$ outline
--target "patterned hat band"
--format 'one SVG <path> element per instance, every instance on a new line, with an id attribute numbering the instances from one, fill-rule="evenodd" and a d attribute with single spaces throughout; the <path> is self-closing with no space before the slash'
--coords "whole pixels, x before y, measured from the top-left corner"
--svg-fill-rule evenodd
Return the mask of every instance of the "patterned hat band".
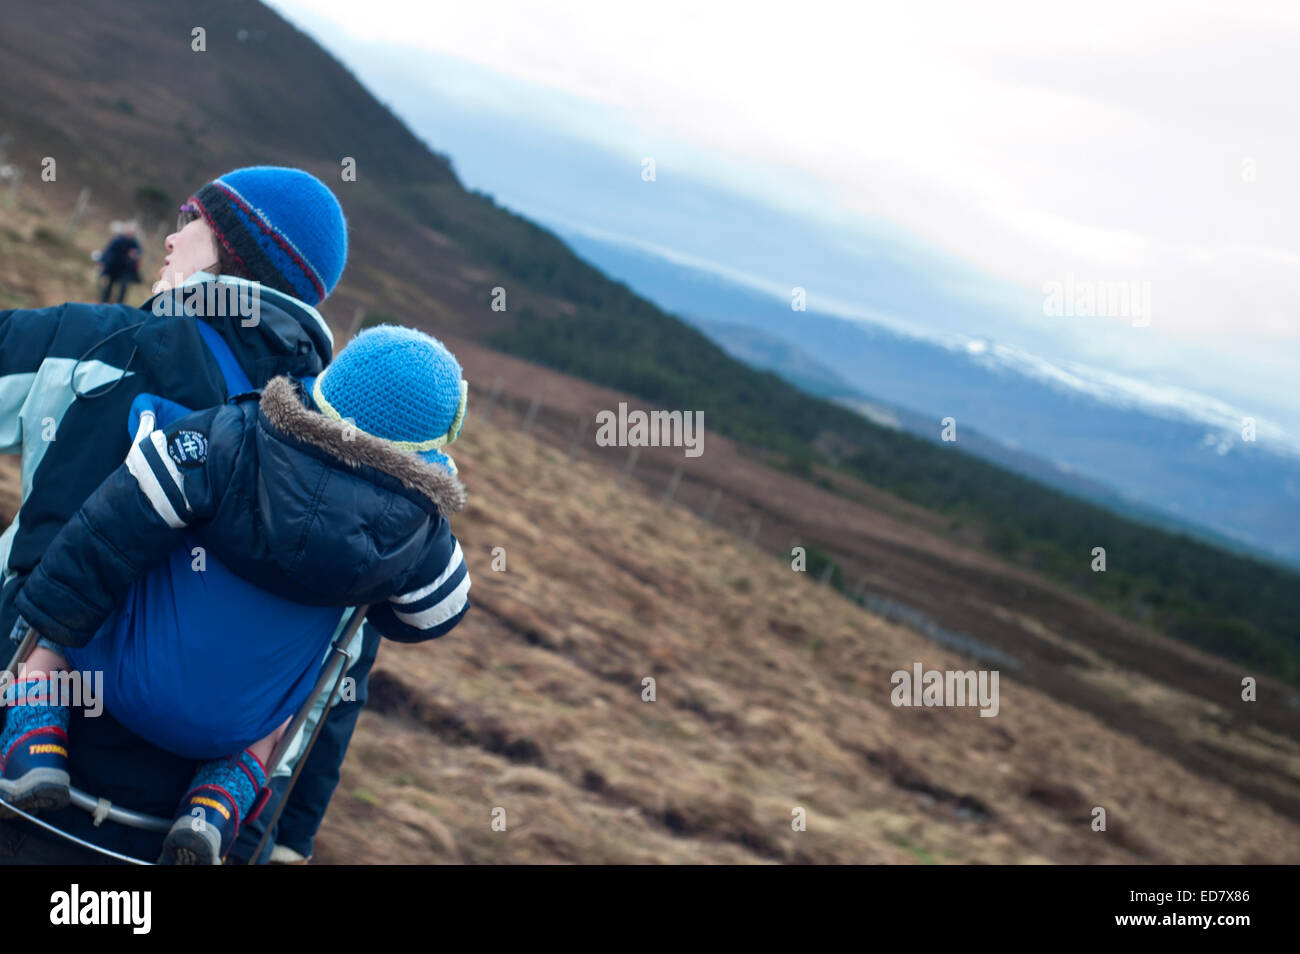
<path id="1" fill-rule="evenodd" d="M 326 296 L 327 291 L 319 275 L 289 239 L 236 191 L 223 181 L 216 180 L 202 187 L 186 204 L 194 206 L 212 230 L 216 240 L 246 277 L 311 304 L 317 303 Z"/>
<path id="2" fill-rule="evenodd" d="M 459 404 L 455 415 L 446 433 L 434 439 L 423 441 L 403 441 L 383 438 L 363 430 L 352 421 L 344 418 L 330 403 L 323 394 L 321 383 L 329 370 L 329 366 L 316 378 L 313 388 L 312 395 L 322 413 L 327 417 L 338 422 L 348 424 L 363 433 L 403 450 L 415 452 L 423 452 L 438 449 L 456 440 L 462 427 L 467 409 L 468 383 L 462 379 L 459 383 Z"/>

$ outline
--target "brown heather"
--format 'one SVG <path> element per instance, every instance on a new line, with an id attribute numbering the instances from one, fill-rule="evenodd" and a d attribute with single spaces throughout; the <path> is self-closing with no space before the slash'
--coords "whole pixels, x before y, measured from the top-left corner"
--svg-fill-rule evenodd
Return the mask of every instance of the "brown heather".
<path id="1" fill-rule="evenodd" d="M 681 451 L 644 452 L 635 480 L 616 486 L 624 451 L 564 455 L 573 418 L 630 398 L 455 341 L 472 383 L 470 417 L 454 450 L 471 504 L 453 520 L 474 576 L 471 614 L 453 634 L 428 644 L 383 646 L 343 777 L 318 842 L 316 861 L 328 863 L 513 862 L 1300 863 L 1300 746 L 1286 689 L 1263 679 L 1255 708 L 1237 702 L 1241 671 L 1114 617 L 1030 575 L 944 537 L 939 519 L 859 484 L 831 492 L 769 469 L 711 432 L 678 497 L 698 512 L 714 485 L 727 492 L 714 528 L 680 505 L 664 508 L 637 480 L 661 490 Z M 918 662 L 931 669 L 972 669 L 981 665 L 866 611 L 772 556 L 797 532 L 809 539 L 840 533 L 850 575 L 1022 660 L 1021 671 L 1001 673 L 1001 714 L 985 720 L 974 709 L 894 708 L 889 674 Z M 69 237 L 59 221 L 25 200 L 0 219 L 0 308 L 92 299 L 94 273 L 86 254 L 104 237 L 102 220 Z M 9 520 L 18 502 L 17 457 L 0 458 L 0 520 Z M 726 513 L 741 499 L 765 515 L 757 547 L 744 543 L 745 516 Z M 536 393 L 546 397 L 531 436 L 520 433 L 521 407 Z M 487 421 L 485 395 L 499 373 L 507 393 Z M 1090 830 L 1092 807 L 1107 809 L 1108 832 Z M 640 701 L 645 677 L 656 679 L 657 702 Z M 807 832 L 790 830 L 795 807 L 807 811 Z M 507 572 L 491 570 L 496 546 L 506 548 Z M 142 274 L 157 270 L 158 252 L 148 248 Z M 490 829 L 497 807 L 504 809 L 507 832 Z"/>

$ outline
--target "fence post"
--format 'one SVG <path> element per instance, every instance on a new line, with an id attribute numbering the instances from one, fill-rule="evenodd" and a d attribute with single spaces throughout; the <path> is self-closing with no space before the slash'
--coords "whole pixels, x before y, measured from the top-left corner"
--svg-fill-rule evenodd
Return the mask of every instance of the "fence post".
<path id="1" fill-rule="evenodd" d="M 492 390 L 488 395 L 484 408 L 480 413 L 484 420 L 490 420 L 494 406 L 501 392 L 503 383 L 501 377 L 498 376 L 495 380 Z"/>
<path id="2" fill-rule="evenodd" d="M 666 506 L 671 503 L 674 497 L 684 469 L 679 465 L 674 471 L 671 477 L 664 495 L 661 502 Z"/>
<path id="3" fill-rule="evenodd" d="M 747 542 L 754 543 L 758 535 L 762 522 L 761 517 L 755 517 L 752 522 L 747 538 Z"/>
<path id="4" fill-rule="evenodd" d="M 703 518 L 705 522 L 712 523 L 713 517 L 718 503 L 722 494 L 721 488 L 715 488 L 712 495 L 709 503 L 706 508 Z"/>
<path id="5" fill-rule="evenodd" d="M 16 204 L 18 187 L 22 178 L 22 169 L 14 168 L 12 177 L 6 199 L 7 206 L 11 207 Z"/>
<path id="6" fill-rule="evenodd" d="M 92 193 L 90 187 L 83 187 L 79 192 L 69 224 L 69 229 L 75 229 L 78 222 L 89 206 L 89 201 Z"/>
<path id="7" fill-rule="evenodd" d="M 588 427 L 588 420 L 584 417 L 580 417 L 575 424 L 574 431 L 569 445 L 568 456 L 571 460 L 574 456 L 577 448 L 583 441 Z"/>
<path id="8" fill-rule="evenodd" d="M 533 396 L 522 423 L 522 431 L 527 434 L 530 430 L 540 405 L 540 398 Z"/>
<path id="9" fill-rule="evenodd" d="M 618 486 L 623 487 L 635 468 L 639 454 L 639 447 L 633 447 L 630 452 L 626 463 L 619 480 Z"/>
<path id="10" fill-rule="evenodd" d="M 365 311 L 362 307 L 357 307 L 354 314 L 349 330 L 348 335 L 349 340 L 357 335 L 365 318 Z"/>

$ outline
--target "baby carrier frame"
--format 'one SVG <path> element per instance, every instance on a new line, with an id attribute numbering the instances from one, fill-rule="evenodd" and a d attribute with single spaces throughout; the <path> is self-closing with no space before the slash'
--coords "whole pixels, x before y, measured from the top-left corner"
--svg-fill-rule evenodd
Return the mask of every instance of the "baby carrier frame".
<path id="1" fill-rule="evenodd" d="M 351 608 L 352 614 L 336 634 L 315 685 L 277 744 L 267 765 L 267 786 L 285 760 L 294 741 L 331 676 L 332 669 L 338 665 L 320 717 L 295 765 L 288 784 L 250 860 L 253 864 L 260 857 L 328 716 L 352 657 L 346 649 L 364 621 L 368 605 Z M 73 787 L 70 803 L 91 813 L 96 827 L 106 820 L 136 828 L 164 833 L 170 829 L 173 821 L 122 808 Z M 228 345 L 212 326 L 202 320 L 197 320 L 197 330 L 205 342 L 224 379 L 228 395 L 238 395 L 252 390 L 252 384 Z M 154 863 L 109 850 L 68 833 L 29 813 L 6 802 L 6 808 L 43 829 L 81 847 L 128 864 L 149 865 Z M 0 693 L 16 677 L 17 667 L 27 658 L 39 638 L 35 630 L 28 629 L 6 669 L 0 672 Z M 141 414 L 135 444 L 153 429 L 154 414 L 146 412 Z"/>
<path id="2" fill-rule="evenodd" d="M 332 679 L 322 712 L 294 766 L 289 782 L 248 863 L 253 864 L 260 857 L 285 805 L 289 798 L 329 713 L 352 658 L 347 647 L 364 621 L 368 606 L 351 607 L 351 615 L 336 635 L 313 689 L 275 747 L 267 767 L 267 785 L 286 759 L 294 740 L 307 720 L 314 705 Z M 96 828 L 105 820 L 140 829 L 166 833 L 174 820 L 144 814 L 114 805 L 106 799 L 95 797 L 77 788 L 71 787 L 71 804 L 92 814 Z M 86 849 L 127 864 L 150 865 L 155 863 L 109 850 L 71 834 L 36 816 L 6 802 L 6 808 L 44 830 Z M 16 676 L 17 668 L 31 653 L 39 637 L 35 629 L 28 629 L 8 665 L 0 674 L 0 694 Z"/>

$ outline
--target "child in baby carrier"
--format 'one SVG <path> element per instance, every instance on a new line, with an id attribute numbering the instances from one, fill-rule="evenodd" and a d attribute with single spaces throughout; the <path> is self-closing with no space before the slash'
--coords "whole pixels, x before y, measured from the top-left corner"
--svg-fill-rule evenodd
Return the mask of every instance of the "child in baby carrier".
<path id="1" fill-rule="evenodd" d="M 445 518 L 464 507 L 466 493 L 444 448 L 458 436 L 466 413 L 467 390 L 459 364 L 439 341 L 414 330 L 384 325 L 362 332 L 314 379 L 273 378 L 262 392 L 234 396 L 227 405 L 183 416 L 138 438 L 124 464 L 102 484 L 56 538 L 16 599 L 23 625 L 33 626 L 42 638 L 2 700 L 8 715 L 0 740 L 0 818 L 6 802 L 30 812 L 67 805 L 69 700 L 59 697 L 60 672 L 104 671 L 103 706 L 128 728 L 167 750 L 200 762 L 162 849 L 161 863 L 216 864 L 224 860 L 240 829 L 266 803 L 268 759 L 294 713 L 309 695 L 344 606 L 370 605 L 367 618 L 384 636 L 407 643 L 442 636 L 468 611 L 468 568 Z M 239 606 L 255 602 L 254 588 L 293 602 L 284 626 L 240 625 Z M 187 566 L 195 542 L 229 572 L 196 584 Z M 149 402 L 142 396 L 133 408 L 133 420 Z M 166 417 L 165 401 L 150 408 Z"/>

